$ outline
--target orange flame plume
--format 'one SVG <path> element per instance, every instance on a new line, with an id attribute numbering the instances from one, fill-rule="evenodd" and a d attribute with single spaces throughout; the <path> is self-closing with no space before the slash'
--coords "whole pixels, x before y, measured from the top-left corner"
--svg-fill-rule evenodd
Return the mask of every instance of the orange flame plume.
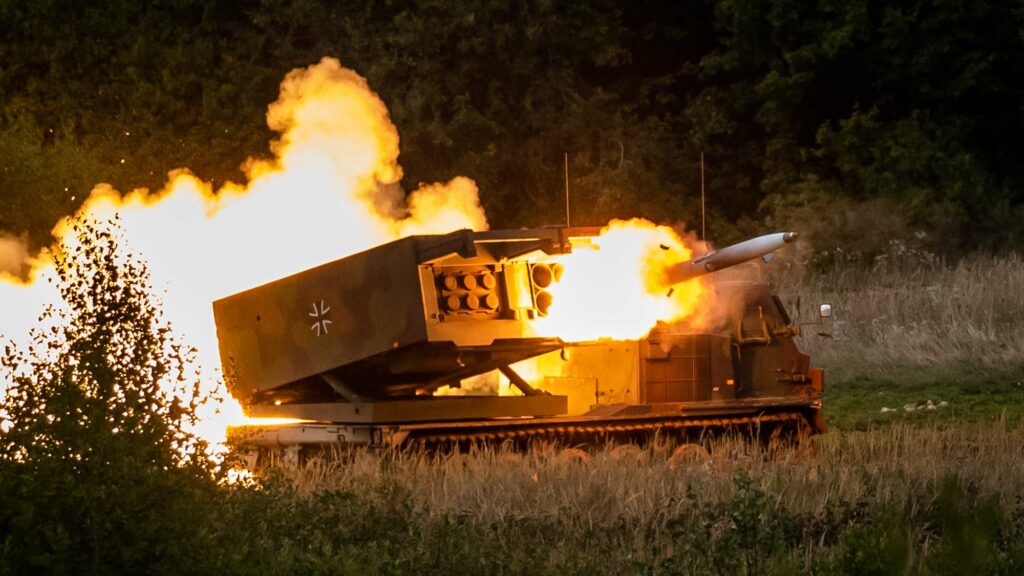
<path id="1" fill-rule="evenodd" d="M 622 340 L 642 338 L 660 321 L 668 322 L 686 319 L 693 314 L 704 293 L 703 284 L 698 281 L 686 282 L 674 287 L 663 283 L 664 271 L 671 266 L 690 259 L 692 252 L 674 230 L 640 219 L 614 220 L 595 237 L 574 240 L 572 253 L 552 258 L 552 262 L 562 265 L 561 278 L 546 288 L 553 298 L 547 316 L 537 319 L 535 326 L 540 335 L 561 337 L 564 341 L 577 342 L 608 338 Z"/>
<path id="2" fill-rule="evenodd" d="M 486 229 L 487 223 L 473 181 L 463 178 L 420 188 L 406 199 L 397 184 L 401 176 L 398 133 L 379 97 L 369 89 L 366 80 L 329 57 L 317 64 L 290 72 L 282 83 L 279 99 L 268 108 L 267 123 L 282 136 L 271 144 L 273 159 L 250 159 L 243 168 L 249 181 L 244 185 L 230 183 L 217 190 L 186 170 L 172 171 L 165 189 L 155 193 L 140 189 L 123 195 L 104 184 L 97 186 L 76 215 L 60 222 L 53 231 L 56 246 L 71 240 L 74 221 L 89 218 L 104 220 L 118 214 L 127 248 L 145 260 L 167 316 L 180 336 L 198 349 L 208 388 L 220 379 L 215 370 L 219 363 L 211 305 L 213 300 L 411 233 L 443 233 L 459 228 Z M 44 256 L 31 263 L 30 282 L 20 282 L 9 274 L 0 273 L 0 333 L 18 342 L 26 338 L 45 302 L 59 304 L 59 295 L 47 279 L 52 276 L 52 260 Z M 240 408 L 231 400 L 216 413 L 202 415 L 201 435 L 214 442 L 223 440 L 226 425 L 245 422 Z"/>

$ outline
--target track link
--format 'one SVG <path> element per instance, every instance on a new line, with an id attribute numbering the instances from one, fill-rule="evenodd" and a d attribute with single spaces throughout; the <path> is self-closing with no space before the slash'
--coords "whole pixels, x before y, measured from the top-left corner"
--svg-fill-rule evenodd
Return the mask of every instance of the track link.
<path id="1" fill-rule="evenodd" d="M 691 417 L 670 417 L 654 419 L 623 420 L 612 422 L 583 422 L 561 425 L 553 425 L 541 422 L 537 424 L 518 422 L 478 429 L 419 430 L 410 434 L 402 446 L 431 448 L 445 445 L 484 444 L 511 441 L 554 441 L 570 444 L 597 442 L 602 443 L 615 439 L 632 440 L 660 433 L 689 437 L 732 431 L 749 436 L 773 435 L 778 436 L 781 431 L 791 431 L 798 439 L 811 434 L 811 427 L 803 413 L 796 411 L 744 416 L 699 418 Z"/>

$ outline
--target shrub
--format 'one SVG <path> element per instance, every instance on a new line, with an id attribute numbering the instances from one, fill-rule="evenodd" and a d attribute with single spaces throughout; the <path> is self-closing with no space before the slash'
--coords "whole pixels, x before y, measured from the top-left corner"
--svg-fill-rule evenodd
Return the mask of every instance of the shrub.
<path id="1" fill-rule="evenodd" d="M 0 571 L 28 573 L 42 570 L 49 573 L 175 571 L 175 564 L 187 559 L 194 566 L 192 529 L 205 507 L 197 504 L 216 487 L 204 443 L 186 430 L 201 400 L 197 383 L 189 382 L 191 350 L 175 342 L 152 297 L 146 267 L 119 246 L 116 224 L 85 222 L 75 227 L 75 235 L 56 258 L 56 284 L 67 307 L 50 307 L 25 348 L 8 347 L 3 358 L 4 376 L 12 382 L 0 404 Z"/>

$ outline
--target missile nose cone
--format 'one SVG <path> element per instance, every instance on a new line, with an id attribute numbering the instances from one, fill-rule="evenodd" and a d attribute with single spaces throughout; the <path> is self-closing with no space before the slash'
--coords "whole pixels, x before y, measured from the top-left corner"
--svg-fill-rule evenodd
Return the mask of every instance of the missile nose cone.
<path id="1" fill-rule="evenodd" d="M 783 236 L 783 240 L 785 243 L 789 243 L 795 240 L 799 236 L 799 232 L 786 232 Z"/>

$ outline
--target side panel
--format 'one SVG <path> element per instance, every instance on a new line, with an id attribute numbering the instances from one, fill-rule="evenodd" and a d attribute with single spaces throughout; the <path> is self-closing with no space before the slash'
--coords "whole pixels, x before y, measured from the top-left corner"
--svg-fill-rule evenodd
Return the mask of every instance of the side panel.
<path id="1" fill-rule="evenodd" d="M 742 380 L 739 392 L 742 397 L 768 397 L 792 395 L 800 388 L 811 385 L 809 357 L 799 351 L 794 340 L 789 318 L 778 299 L 762 286 L 758 286 L 744 293 L 745 301 L 742 316 L 736 324 L 734 337 L 738 343 L 739 363 L 742 367 Z"/>
<path id="2" fill-rule="evenodd" d="M 553 395 L 531 396 L 453 396 L 385 401 L 365 403 L 335 403 L 264 405 L 253 407 L 252 415 L 257 417 L 284 418 L 296 418 L 322 422 L 353 423 L 441 422 L 473 419 L 553 416 L 566 414 L 566 397 Z"/>
<path id="3" fill-rule="evenodd" d="M 730 399 L 734 397 L 734 379 L 732 371 L 731 342 L 729 337 L 716 334 L 664 334 L 650 337 L 641 341 L 641 354 L 642 402 L 649 403 L 693 402 Z"/>
<path id="4" fill-rule="evenodd" d="M 497 319 L 472 322 L 442 322 L 430 321 L 427 327 L 427 334 L 431 342 L 452 342 L 459 346 L 466 347 L 482 347 L 491 346 L 495 340 L 510 340 L 536 337 L 524 321 L 517 320 Z"/>
<path id="5" fill-rule="evenodd" d="M 569 396 L 569 414 L 583 414 L 596 405 L 622 404 L 637 403 L 639 399 L 638 384 L 639 380 L 638 349 L 639 343 L 635 341 L 611 341 L 570 345 L 562 352 L 553 352 L 518 365 L 534 362 L 534 367 L 529 370 L 528 376 L 536 376 L 535 383 L 549 393 Z"/>
<path id="6" fill-rule="evenodd" d="M 409 238 L 378 247 L 217 301 L 213 305 L 224 372 L 235 376 L 232 380 L 245 384 L 246 389 L 232 391 L 239 399 L 318 374 L 346 364 L 427 339 L 414 238 Z"/>

